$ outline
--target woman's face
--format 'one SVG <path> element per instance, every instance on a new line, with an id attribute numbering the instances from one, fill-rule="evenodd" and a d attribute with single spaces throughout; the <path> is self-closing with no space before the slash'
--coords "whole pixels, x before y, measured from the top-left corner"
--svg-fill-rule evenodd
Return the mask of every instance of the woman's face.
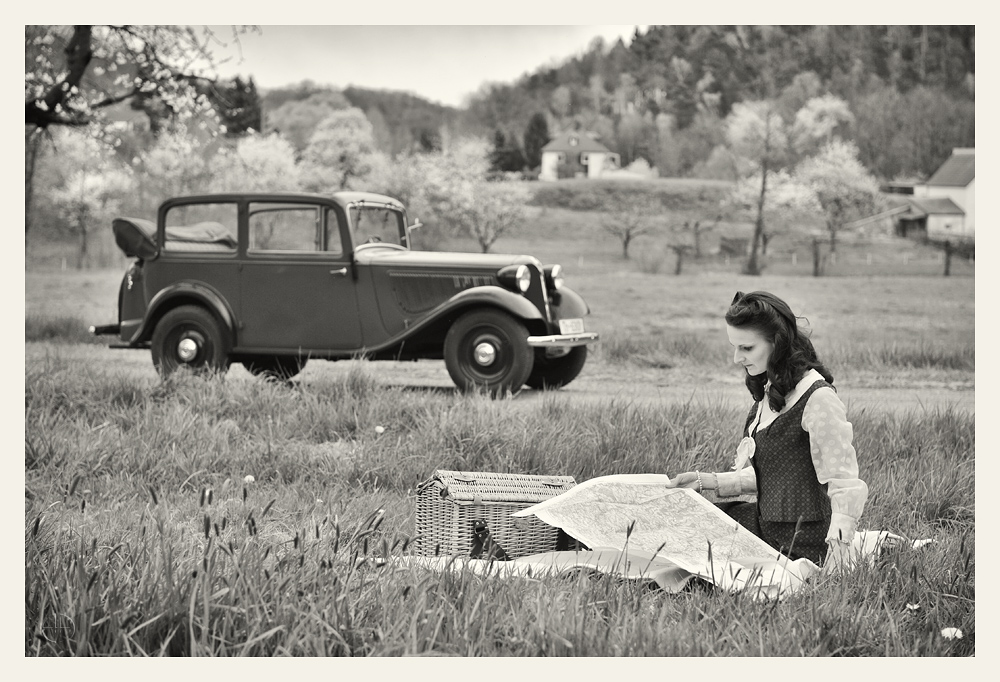
<path id="1" fill-rule="evenodd" d="M 733 359 L 734 363 L 742 365 L 749 375 L 758 375 L 766 372 L 768 361 L 774 348 L 773 343 L 769 341 L 758 332 L 748 328 L 738 328 L 727 324 L 727 331 L 730 343 L 735 349 Z"/>

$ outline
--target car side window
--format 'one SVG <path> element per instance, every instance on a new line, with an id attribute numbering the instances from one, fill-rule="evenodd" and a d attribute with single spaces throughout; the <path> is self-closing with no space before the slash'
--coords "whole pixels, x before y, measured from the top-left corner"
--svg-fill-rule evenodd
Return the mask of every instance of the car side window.
<path id="1" fill-rule="evenodd" d="M 318 252 L 323 250 L 323 212 L 320 207 L 300 204 L 272 204 L 261 202 L 254 202 L 249 205 L 249 236 L 248 251 L 252 253 L 291 252 Z"/>
<path id="2" fill-rule="evenodd" d="M 169 209 L 166 215 L 166 229 L 164 251 L 235 253 L 237 245 L 238 208 L 236 203 L 199 203 L 195 204 L 175 206 Z"/>

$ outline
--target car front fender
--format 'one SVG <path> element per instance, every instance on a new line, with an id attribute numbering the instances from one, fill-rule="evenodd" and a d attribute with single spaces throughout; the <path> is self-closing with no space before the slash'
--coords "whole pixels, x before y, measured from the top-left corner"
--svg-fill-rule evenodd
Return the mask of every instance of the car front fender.
<path id="1" fill-rule="evenodd" d="M 489 285 L 466 289 L 460 292 L 432 311 L 429 316 L 438 317 L 456 309 L 468 307 L 472 305 L 490 305 L 503 309 L 517 317 L 527 320 L 534 319 L 544 319 L 542 312 L 528 299 L 521 295 L 499 286 Z"/>
<path id="2" fill-rule="evenodd" d="M 434 333 L 434 328 L 442 329 L 442 325 L 449 326 L 458 316 L 471 309 L 488 307 L 504 311 L 524 321 L 545 321 L 544 316 L 532 302 L 520 295 L 495 285 L 486 285 L 463 290 L 437 306 L 411 324 L 403 331 L 379 344 L 367 346 L 365 352 L 375 353 L 395 347 L 408 340 L 429 333 Z"/>
<path id="3" fill-rule="evenodd" d="M 180 305 L 191 304 L 202 305 L 214 314 L 228 331 L 230 344 L 235 344 L 235 315 L 223 296 L 212 287 L 200 282 L 180 281 L 164 288 L 157 292 L 150 301 L 142 324 L 133 335 L 129 342 L 131 344 L 141 343 L 149 340 L 158 321 L 166 312 Z"/>
<path id="4" fill-rule="evenodd" d="M 558 309 L 556 312 L 559 319 L 582 317 L 589 315 L 590 311 L 589 307 L 582 297 L 573 290 L 564 285 L 558 289 L 559 303 L 552 306 Z"/>

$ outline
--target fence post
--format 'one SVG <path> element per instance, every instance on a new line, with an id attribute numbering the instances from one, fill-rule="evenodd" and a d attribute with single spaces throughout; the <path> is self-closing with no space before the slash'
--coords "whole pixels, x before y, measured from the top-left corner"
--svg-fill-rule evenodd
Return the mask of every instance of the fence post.
<path id="1" fill-rule="evenodd" d="M 952 244 L 950 240 L 946 240 L 944 245 L 945 249 L 944 262 L 944 272 L 943 274 L 945 277 L 950 276 L 950 272 L 952 252 Z"/>

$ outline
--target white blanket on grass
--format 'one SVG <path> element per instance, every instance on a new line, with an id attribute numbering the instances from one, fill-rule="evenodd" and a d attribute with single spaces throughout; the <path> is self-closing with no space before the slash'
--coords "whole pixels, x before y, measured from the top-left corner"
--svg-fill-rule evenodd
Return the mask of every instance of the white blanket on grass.
<path id="1" fill-rule="evenodd" d="M 779 599 L 800 589 L 820 568 L 808 559 L 792 560 L 776 551 L 691 489 L 666 488 L 667 475 L 646 474 L 607 476 L 588 480 L 562 494 L 513 514 L 518 517 L 533 515 L 548 524 L 563 529 L 568 535 L 595 549 L 590 551 L 541 553 L 504 562 L 456 557 L 406 557 L 403 563 L 442 570 L 469 570 L 482 575 L 505 577 L 517 575 L 571 574 L 583 571 L 608 574 L 630 580 L 650 580 L 669 592 L 681 591 L 695 576 L 729 592 L 746 592 L 763 599 Z M 852 561 L 873 562 L 883 550 L 907 541 L 887 531 L 860 531 L 855 535 L 850 554 Z M 912 543 L 916 548 L 930 541 L 920 540 Z"/>
<path id="2" fill-rule="evenodd" d="M 597 548 L 589 551 L 556 551 L 536 554 L 505 561 L 454 556 L 403 556 L 395 564 L 401 568 L 415 567 L 439 571 L 470 572 L 488 578 L 533 577 L 553 576 L 570 577 L 582 574 L 608 575 L 630 581 L 652 582 L 665 591 L 675 593 L 684 589 L 692 579 L 699 578 L 730 592 L 743 592 L 761 599 L 780 599 L 794 593 L 822 569 L 808 559 L 793 560 L 788 559 L 754 558 L 733 559 L 706 564 L 697 571 L 689 571 L 667 557 L 638 549 Z M 902 537 L 883 531 L 861 531 L 856 534 L 853 548 L 857 556 L 873 562 L 882 550 L 906 541 Z M 929 541 L 915 541 L 912 546 L 919 547 Z"/>

